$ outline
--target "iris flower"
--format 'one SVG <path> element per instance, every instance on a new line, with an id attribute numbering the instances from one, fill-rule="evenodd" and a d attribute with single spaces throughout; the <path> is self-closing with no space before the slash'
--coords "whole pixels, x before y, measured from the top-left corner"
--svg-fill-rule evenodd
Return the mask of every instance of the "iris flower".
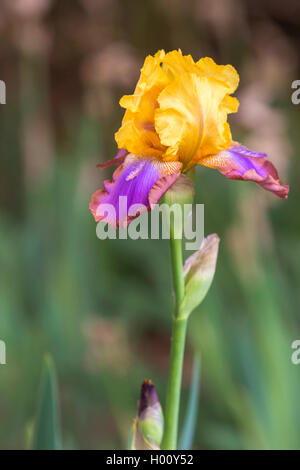
<path id="1" fill-rule="evenodd" d="M 123 96 L 119 104 L 126 109 L 120 129 L 116 132 L 115 137 L 119 150 L 117 156 L 99 167 L 105 168 L 111 165 L 117 165 L 111 181 L 104 181 L 104 188 L 93 193 L 90 209 L 96 221 L 106 220 L 116 227 L 125 226 L 140 213 L 139 206 L 151 209 L 182 173 L 186 172 L 196 165 L 201 165 L 215 169 L 230 179 L 253 181 L 263 188 L 284 199 L 288 197 L 289 187 L 282 184 L 272 163 L 266 159 L 266 153 L 257 153 L 234 141 L 227 120 L 228 114 L 237 112 L 239 104 L 238 99 L 230 95 L 235 92 L 239 82 L 239 75 L 232 65 L 218 65 L 209 57 L 202 58 L 196 63 L 190 55 L 184 56 L 179 49 L 166 54 L 162 49 L 153 56 L 148 56 L 141 70 L 141 74 L 133 94 Z M 115 208 L 116 220 L 107 220 L 107 214 L 102 209 L 104 204 L 110 204 Z M 119 208 L 119 196 L 127 196 L 127 211 L 121 214 Z"/>

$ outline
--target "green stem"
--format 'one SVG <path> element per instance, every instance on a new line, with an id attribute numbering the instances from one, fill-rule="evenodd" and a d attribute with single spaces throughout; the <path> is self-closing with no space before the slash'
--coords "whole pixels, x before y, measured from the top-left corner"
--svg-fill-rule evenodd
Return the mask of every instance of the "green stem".
<path id="1" fill-rule="evenodd" d="M 170 247 L 171 261 L 173 281 L 174 288 L 176 299 L 175 317 L 179 317 L 179 310 L 180 304 L 184 296 L 185 285 L 184 284 L 183 268 L 182 249 L 182 239 L 175 239 L 173 234 L 171 232 L 170 239 Z"/>
<path id="2" fill-rule="evenodd" d="M 182 250 L 181 239 L 175 239 L 173 234 L 171 234 L 170 246 L 171 252 L 171 258 L 174 288 L 176 297 L 176 302 L 175 313 L 173 317 L 171 353 L 167 394 L 165 421 L 165 430 L 162 449 L 167 450 L 173 450 L 177 448 L 178 425 L 180 398 L 184 352 L 187 326 L 187 319 L 180 318 L 180 304 L 184 295 L 184 282 L 182 256 Z"/>

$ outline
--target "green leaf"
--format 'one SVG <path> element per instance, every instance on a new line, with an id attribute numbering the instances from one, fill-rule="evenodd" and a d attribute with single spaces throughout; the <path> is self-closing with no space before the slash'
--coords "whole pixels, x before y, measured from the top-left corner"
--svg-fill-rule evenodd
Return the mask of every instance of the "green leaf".
<path id="1" fill-rule="evenodd" d="M 185 280 L 185 294 L 180 306 L 180 316 L 184 318 L 188 317 L 193 310 L 198 307 L 205 297 L 211 285 L 214 276 L 218 254 L 219 238 L 216 234 L 211 234 L 203 240 L 199 250 L 191 255 L 186 261 L 183 269 Z"/>
<path id="2" fill-rule="evenodd" d="M 136 427 L 137 427 L 136 421 L 135 420 L 131 428 L 130 434 L 128 440 L 127 446 L 127 450 L 134 450 L 134 440 L 136 431 Z"/>
<path id="3" fill-rule="evenodd" d="M 33 441 L 32 450 L 58 450 L 61 448 L 59 426 L 58 409 L 57 388 L 54 364 L 51 356 L 47 355 L 44 360 L 44 364 L 43 369 L 39 393 L 38 402 L 37 415 L 36 417 Z"/>
<path id="4" fill-rule="evenodd" d="M 200 377 L 201 369 L 200 356 L 196 355 L 195 354 L 193 366 L 192 380 L 188 403 L 187 408 L 183 430 L 179 445 L 179 450 L 190 450 L 192 446 L 194 438 L 195 431 L 197 419 L 198 407 L 199 392 L 200 386 Z"/>

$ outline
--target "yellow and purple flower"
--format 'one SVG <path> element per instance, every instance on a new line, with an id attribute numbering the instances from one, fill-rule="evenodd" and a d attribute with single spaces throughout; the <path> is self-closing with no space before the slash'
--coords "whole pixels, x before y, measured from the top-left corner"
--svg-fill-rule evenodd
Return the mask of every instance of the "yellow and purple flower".
<path id="1" fill-rule="evenodd" d="M 281 183 L 275 168 L 266 158 L 266 154 L 253 152 L 240 144 L 233 141 L 227 118 L 227 114 L 237 112 L 239 101 L 230 95 L 238 88 L 239 75 L 231 65 L 219 66 L 211 58 L 205 57 L 195 63 L 191 55 L 183 56 L 180 50 L 168 53 L 161 51 L 146 58 L 140 77 L 133 95 L 124 95 L 120 101 L 121 106 L 126 109 L 122 124 L 115 136 L 119 151 L 115 158 L 100 166 L 104 168 L 111 165 L 117 165 L 112 181 L 104 181 L 104 190 L 98 190 L 92 197 L 90 208 L 96 221 L 104 219 L 116 227 L 127 224 L 140 214 L 139 205 L 150 210 L 174 183 L 179 176 L 199 164 L 218 170 L 229 179 L 253 181 L 265 189 L 284 199 L 288 197 L 289 187 Z M 115 220 L 109 220 L 101 206 L 111 204 L 116 210 Z M 128 210 L 124 213 L 119 213 L 119 196 L 126 196 Z"/>

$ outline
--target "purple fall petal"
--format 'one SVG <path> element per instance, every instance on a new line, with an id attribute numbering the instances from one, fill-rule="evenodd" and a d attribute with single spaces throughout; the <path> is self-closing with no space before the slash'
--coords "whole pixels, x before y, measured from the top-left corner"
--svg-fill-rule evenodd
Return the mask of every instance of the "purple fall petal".
<path id="1" fill-rule="evenodd" d="M 120 165 L 124 160 L 128 153 L 126 149 L 123 148 L 119 150 L 117 154 L 114 158 L 107 161 L 105 163 L 96 165 L 97 168 L 99 168 L 103 169 L 113 165 Z"/>
<path id="2" fill-rule="evenodd" d="M 116 228 L 119 226 L 125 227 L 132 220 L 146 210 L 150 210 L 151 208 L 175 181 L 180 173 L 181 164 L 177 162 L 173 164 L 160 162 L 153 159 L 145 158 L 137 158 L 132 155 L 128 155 L 123 163 L 114 172 L 112 181 L 108 180 L 104 181 L 104 190 L 97 191 L 92 197 L 90 205 L 90 209 L 96 221 L 104 220 L 112 225 Z M 108 204 L 114 209 L 109 213 L 107 212 Z"/>
<path id="3" fill-rule="evenodd" d="M 223 175 L 230 179 L 249 181 L 253 181 L 263 188 L 284 199 L 288 198 L 289 186 L 287 185 L 283 185 L 278 176 L 277 170 L 272 163 L 265 158 L 267 154 L 253 152 L 245 147 L 235 142 L 232 146 L 216 155 L 202 159 L 201 163 L 206 166 L 218 169 Z"/>

